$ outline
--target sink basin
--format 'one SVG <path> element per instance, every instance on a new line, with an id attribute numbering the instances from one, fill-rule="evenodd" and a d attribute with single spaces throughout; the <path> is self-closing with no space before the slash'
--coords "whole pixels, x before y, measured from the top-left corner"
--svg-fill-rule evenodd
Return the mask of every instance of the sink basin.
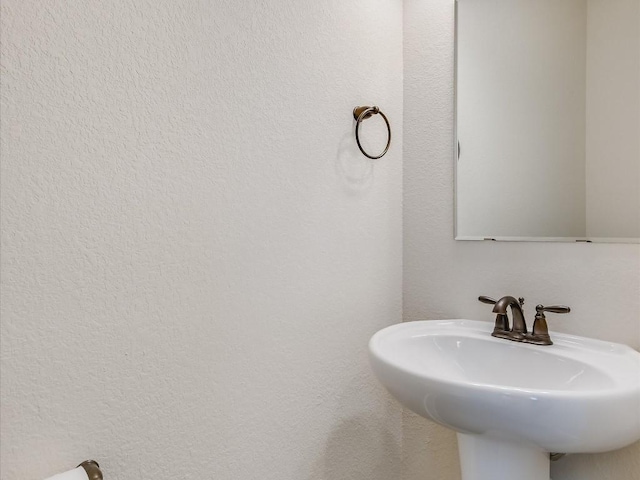
<path id="1" fill-rule="evenodd" d="M 640 354 L 628 346 L 563 334 L 552 334 L 554 345 L 544 346 L 525 344 L 492 337 L 493 323 L 468 320 L 445 320 L 408 322 L 391 326 L 376 333 L 369 343 L 371 365 L 380 382 L 404 405 L 415 412 L 457 432 L 464 480 L 512 478 L 516 471 L 520 480 L 549 480 L 549 452 L 577 453 L 600 452 L 622 448 L 640 439 Z"/>

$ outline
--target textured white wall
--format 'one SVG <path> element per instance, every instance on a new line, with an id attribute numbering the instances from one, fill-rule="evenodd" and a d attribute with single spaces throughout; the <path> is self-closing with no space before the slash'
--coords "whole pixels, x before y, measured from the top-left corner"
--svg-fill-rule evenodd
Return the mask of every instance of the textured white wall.
<path id="1" fill-rule="evenodd" d="M 526 312 L 531 319 L 535 303 L 563 303 L 572 306 L 572 314 L 549 318 L 550 329 L 625 343 L 640 349 L 640 246 L 617 244 L 505 243 L 493 242 L 457 242 L 453 240 L 453 71 L 454 9 L 452 0 L 406 0 L 404 16 L 405 127 L 404 135 L 404 315 L 406 320 L 446 318 L 475 318 L 493 321 L 491 313 L 476 300 L 478 295 L 502 296 L 506 294 L 521 295 L 527 299 Z M 414 458 L 414 472 L 430 471 L 421 478 L 454 480 L 459 475 L 455 466 L 451 467 L 450 455 L 455 455 L 455 437 L 434 424 L 407 414 L 405 425 L 405 449 L 423 453 L 422 460 Z M 640 442 L 628 448 L 614 453 L 570 456 L 553 466 L 553 480 L 631 479 L 640 476 Z"/>
<path id="2" fill-rule="evenodd" d="M 463 154 L 457 164 L 457 237 L 584 237 L 586 233 L 585 218 L 585 142 L 587 5 L 585 0 L 460 0 L 458 6 L 457 131 Z"/>
<path id="3" fill-rule="evenodd" d="M 2 402 L 0 456 L 2 480 L 36 480 L 92 457 L 102 462 L 108 480 L 159 479 L 348 479 L 386 480 L 399 477 L 401 449 L 400 410 L 371 376 L 365 349 L 371 333 L 401 319 L 402 2 L 398 0 L 335 0 L 318 2 L 194 0 L 35 1 L 2 0 Z M 396 138 L 387 157 L 374 163 L 362 157 L 353 144 L 351 109 L 366 102 L 379 103 L 392 122 Z"/>
<path id="4" fill-rule="evenodd" d="M 400 430 L 400 411 L 370 376 L 365 345 L 372 332 L 400 319 L 401 276 L 402 6 L 398 0 L 264 3 L 136 1 L 73 3 L 2 0 L 2 343 L 0 473 L 2 480 L 36 480 L 91 456 L 101 461 L 110 479 L 172 478 L 260 479 L 450 480 L 459 474 L 453 433 L 406 413 Z M 639 248 L 622 245 L 473 244 L 453 242 L 452 133 L 453 10 L 451 0 L 405 0 L 407 125 L 405 300 L 407 319 L 489 315 L 474 299 L 479 294 L 523 293 L 531 300 L 570 303 L 576 313 L 557 319 L 552 328 L 640 345 Z M 378 102 L 390 116 L 396 133 L 393 149 L 381 162 L 366 162 L 353 147 L 350 108 L 364 102 Z M 635 447 L 613 454 L 568 458 L 555 470 L 557 480 L 623 478 L 640 471 Z"/>

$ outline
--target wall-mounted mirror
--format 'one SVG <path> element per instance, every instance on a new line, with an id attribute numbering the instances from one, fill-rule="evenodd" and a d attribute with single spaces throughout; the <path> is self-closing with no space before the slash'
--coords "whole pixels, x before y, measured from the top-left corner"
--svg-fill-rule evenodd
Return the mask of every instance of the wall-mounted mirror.
<path id="1" fill-rule="evenodd" d="M 640 0 L 456 0 L 456 19 L 456 240 L 516 240 L 640 242 Z"/>

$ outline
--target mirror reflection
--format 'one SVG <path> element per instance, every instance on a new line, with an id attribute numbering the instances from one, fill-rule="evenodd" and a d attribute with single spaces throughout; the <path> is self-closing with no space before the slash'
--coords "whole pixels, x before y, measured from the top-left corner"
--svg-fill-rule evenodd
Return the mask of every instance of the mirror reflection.
<path id="1" fill-rule="evenodd" d="M 456 0 L 456 240 L 529 240 L 638 242 L 640 238 L 640 0 Z"/>

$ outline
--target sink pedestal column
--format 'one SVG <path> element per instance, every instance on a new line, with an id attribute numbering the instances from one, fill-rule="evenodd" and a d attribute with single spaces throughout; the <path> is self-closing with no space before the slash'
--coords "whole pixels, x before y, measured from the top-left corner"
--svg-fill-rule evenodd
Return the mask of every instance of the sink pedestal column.
<path id="1" fill-rule="evenodd" d="M 462 480 L 550 480 L 550 462 L 549 453 L 530 446 L 511 441 L 490 438 L 485 435 L 474 435 L 457 433 Z"/>

